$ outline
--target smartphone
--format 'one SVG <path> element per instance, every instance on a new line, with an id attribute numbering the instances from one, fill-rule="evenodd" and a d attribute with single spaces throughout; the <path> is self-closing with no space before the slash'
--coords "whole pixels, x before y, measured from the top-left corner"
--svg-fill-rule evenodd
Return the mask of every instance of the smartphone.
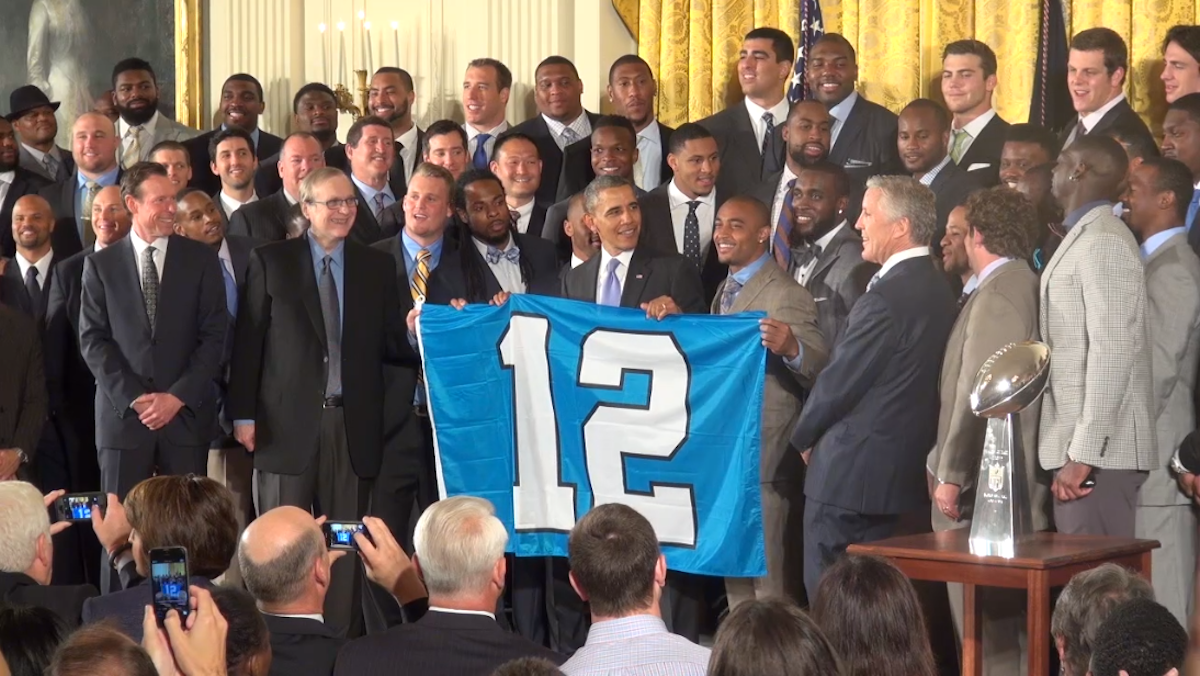
<path id="1" fill-rule="evenodd" d="M 326 521 L 322 527 L 326 540 L 327 547 L 332 550 L 340 550 L 357 551 L 358 547 L 353 536 L 355 532 L 360 532 L 372 542 L 369 532 L 361 521 Z"/>
<path id="2" fill-rule="evenodd" d="M 183 547 L 174 546 L 150 549 L 150 557 L 152 602 L 158 623 L 161 627 L 169 610 L 173 609 L 178 612 L 181 620 L 185 620 L 190 612 L 189 579 L 190 575 L 187 550 Z"/>
<path id="3" fill-rule="evenodd" d="M 98 508 L 102 514 L 107 505 L 107 497 L 105 493 L 99 492 L 84 492 L 67 494 L 59 497 L 55 502 L 55 509 L 56 521 L 90 522 L 93 510 Z"/>
<path id="4" fill-rule="evenodd" d="M 1090 489 L 1094 488 L 1096 485 L 1096 475 L 1097 469 L 1093 468 L 1081 484 L 1081 488 Z"/>

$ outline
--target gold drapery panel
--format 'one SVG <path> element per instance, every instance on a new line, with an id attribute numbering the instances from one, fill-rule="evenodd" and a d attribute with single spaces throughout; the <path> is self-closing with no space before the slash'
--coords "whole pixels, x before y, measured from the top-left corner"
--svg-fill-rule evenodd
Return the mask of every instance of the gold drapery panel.
<path id="1" fill-rule="evenodd" d="M 821 0 L 826 31 L 842 33 L 858 50 L 859 75 L 858 90 L 896 112 L 912 99 L 925 96 L 940 100 L 941 51 L 947 43 L 972 36 L 989 44 L 997 52 L 999 82 L 994 101 L 999 114 L 1010 121 L 1027 120 L 1036 64 L 1041 0 Z M 658 116 L 667 125 L 702 119 L 741 97 L 736 77 L 736 62 L 742 36 L 755 26 L 775 26 L 797 37 L 800 0 L 613 0 L 613 5 L 637 41 L 639 54 L 650 64 L 659 83 Z M 1094 26 L 1108 26 L 1123 36 L 1130 48 L 1130 70 L 1125 89 L 1134 108 L 1157 129 L 1165 107 L 1159 74 L 1161 70 L 1161 40 L 1172 25 L 1198 23 L 1200 0 L 1064 0 L 1069 34 Z"/>

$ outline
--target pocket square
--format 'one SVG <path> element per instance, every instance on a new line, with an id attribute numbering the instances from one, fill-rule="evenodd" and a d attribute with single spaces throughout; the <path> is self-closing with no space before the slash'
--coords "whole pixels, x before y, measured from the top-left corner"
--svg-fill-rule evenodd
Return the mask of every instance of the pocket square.
<path id="1" fill-rule="evenodd" d="M 989 163 L 973 163 L 968 166 L 967 171 L 969 172 L 988 168 L 992 165 Z"/>
<path id="2" fill-rule="evenodd" d="M 823 302 L 828 300 L 828 298 L 826 297 L 818 297 L 814 298 L 815 303 L 816 302 Z"/>
<path id="3" fill-rule="evenodd" d="M 844 168 L 848 169 L 855 168 L 863 168 L 871 166 L 871 162 L 862 160 L 853 159 L 849 159 L 844 163 Z"/>

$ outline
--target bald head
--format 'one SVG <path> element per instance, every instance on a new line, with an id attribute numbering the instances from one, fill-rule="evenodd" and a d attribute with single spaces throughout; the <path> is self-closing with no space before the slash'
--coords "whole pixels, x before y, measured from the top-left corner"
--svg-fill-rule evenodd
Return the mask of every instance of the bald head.
<path id="1" fill-rule="evenodd" d="M 95 178 L 108 172 L 115 168 L 117 163 L 116 152 L 119 144 L 114 123 L 102 114 L 94 112 L 87 112 L 78 117 L 72 127 L 72 154 L 78 168 L 87 178 Z"/>
<path id="2" fill-rule="evenodd" d="M 1115 202 L 1120 199 L 1128 171 L 1128 157 L 1121 145 L 1111 137 L 1087 135 L 1076 140 L 1061 153 L 1055 166 L 1052 181 L 1052 193 L 1066 214 L 1091 201 L 1105 200 Z"/>
<path id="3" fill-rule="evenodd" d="M 127 235 L 131 226 L 131 220 L 130 215 L 121 196 L 120 186 L 115 185 L 101 188 L 93 200 L 91 221 L 97 244 L 102 248 L 118 241 Z"/>
<path id="4" fill-rule="evenodd" d="M 273 612 L 320 612 L 329 579 L 329 565 L 324 555 L 326 550 L 321 532 L 310 513 L 298 508 L 285 506 L 273 509 L 260 516 L 247 527 L 240 540 L 238 550 L 238 559 L 245 585 L 264 609 Z M 314 606 L 317 610 L 304 610 Z"/>
<path id="5" fill-rule="evenodd" d="M 12 235 L 19 253 L 29 262 L 36 262 L 51 249 L 50 237 L 55 225 L 52 209 L 45 199 L 37 195 L 24 195 L 14 205 L 12 215 Z"/>

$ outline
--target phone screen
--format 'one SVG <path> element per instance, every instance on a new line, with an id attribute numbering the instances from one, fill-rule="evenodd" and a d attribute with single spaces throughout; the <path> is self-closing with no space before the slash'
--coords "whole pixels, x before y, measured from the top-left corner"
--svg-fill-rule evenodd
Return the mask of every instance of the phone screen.
<path id="1" fill-rule="evenodd" d="M 344 521 L 325 522 L 324 527 L 326 533 L 327 547 L 331 549 L 357 550 L 357 545 L 353 536 L 355 532 L 362 532 L 364 536 L 368 535 L 363 522 Z"/>
<path id="2" fill-rule="evenodd" d="M 186 550 L 181 547 L 155 548 L 151 552 L 151 587 L 155 612 L 159 623 L 163 622 L 169 610 L 174 609 L 179 613 L 181 619 L 185 619 L 189 613 L 189 574 Z"/>
<path id="3" fill-rule="evenodd" d="M 57 521 L 91 521 L 93 509 L 104 506 L 106 502 L 104 494 L 99 493 L 81 493 L 64 495 L 56 501 Z"/>

